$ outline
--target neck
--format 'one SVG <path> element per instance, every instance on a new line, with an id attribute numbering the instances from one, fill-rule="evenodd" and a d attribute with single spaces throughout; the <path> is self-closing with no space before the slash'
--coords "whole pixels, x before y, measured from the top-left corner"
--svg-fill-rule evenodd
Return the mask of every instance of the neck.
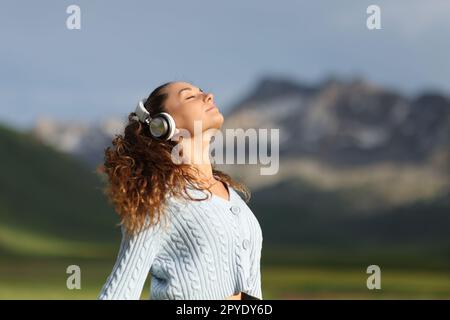
<path id="1" fill-rule="evenodd" d="M 192 172 L 196 174 L 198 179 L 202 181 L 211 181 L 213 178 L 213 174 L 212 165 L 210 161 L 210 144 L 211 136 L 203 134 L 202 137 L 185 138 L 182 140 L 183 160 L 186 163 L 190 164 L 193 170 Z M 194 170 L 197 169 L 198 173 Z"/>

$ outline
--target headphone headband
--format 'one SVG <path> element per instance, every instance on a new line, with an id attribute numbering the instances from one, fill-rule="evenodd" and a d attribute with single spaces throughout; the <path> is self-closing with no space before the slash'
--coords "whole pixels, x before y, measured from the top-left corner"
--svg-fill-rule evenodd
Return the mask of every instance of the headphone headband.
<path id="1" fill-rule="evenodd" d="M 135 110 L 135 112 L 139 120 L 144 123 L 148 123 L 151 120 L 150 113 L 145 109 L 143 100 L 140 100 Z"/>

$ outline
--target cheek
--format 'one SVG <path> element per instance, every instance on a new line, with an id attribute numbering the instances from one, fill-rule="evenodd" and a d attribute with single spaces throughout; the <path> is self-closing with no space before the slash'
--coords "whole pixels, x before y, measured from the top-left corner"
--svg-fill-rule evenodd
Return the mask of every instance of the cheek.
<path id="1" fill-rule="evenodd" d="M 174 119 L 176 123 L 178 128 L 184 128 L 188 130 L 192 133 L 194 128 L 195 121 L 199 121 L 203 122 L 204 117 L 204 113 L 202 109 L 198 108 L 190 108 L 192 109 L 187 109 L 182 111 L 178 113 L 174 117 Z"/>

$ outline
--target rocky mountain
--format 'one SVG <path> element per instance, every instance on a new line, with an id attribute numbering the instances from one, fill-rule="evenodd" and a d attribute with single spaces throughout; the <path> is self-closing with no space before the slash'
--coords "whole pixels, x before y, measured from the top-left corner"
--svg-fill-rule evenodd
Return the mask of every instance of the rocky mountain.
<path id="1" fill-rule="evenodd" d="M 235 105 L 226 116 L 223 130 L 238 128 L 278 128 L 280 137 L 279 145 L 280 155 L 279 170 L 276 175 L 266 176 L 260 174 L 261 165 L 220 165 L 219 167 L 244 181 L 255 191 L 269 189 L 276 193 L 277 185 L 293 178 L 297 178 L 324 193 L 344 193 L 347 201 L 356 212 L 381 212 L 399 206 L 407 206 L 419 201 L 431 201 L 448 193 L 450 189 L 450 100 L 445 96 L 430 92 L 411 98 L 361 79 L 343 80 L 332 78 L 314 86 L 309 86 L 287 79 L 265 78 L 260 81 L 249 95 Z M 310 199 L 297 199 L 306 202 Z"/>
<path id="2" fill-rule="evenodd" d="M 248 96 L 231 109 L 227 116 L 224 128 L 280 128 L 280 152 L 282 156 L 291 157 L 309 156 L 336 166 L 348 166 L 361 165 L 386 161 L 416 163 L 425 161 L 437 153 L 444 153 L 448 158 L 450 147 L 450 99 L 437 93 L 427 92 L 413 98 L 403 96 L 391 90 L 379 87 L 362 79 L 346 81 L 330 79 L 316 86 L 308 86 L 285 79 L 266 78 L 261 80 Z"/>

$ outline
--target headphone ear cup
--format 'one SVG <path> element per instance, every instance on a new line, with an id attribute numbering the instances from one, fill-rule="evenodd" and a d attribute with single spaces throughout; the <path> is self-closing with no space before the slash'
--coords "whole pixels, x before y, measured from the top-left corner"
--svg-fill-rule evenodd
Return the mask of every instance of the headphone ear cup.
<path id="1" fill-rule="evenodd" d="M 163 139 L 163 138 L 167 133 L 168 129 L 168 125 L 166 120 L 162 117 L 158 116 L 151 119 L 148 125 L 149 125 L 149 129 L 152 136 L 153 137 L 157 139 Z"/>
<path id="2" fill-rule="evenodd" d="M 171 115 L 167 113 L 163 112 L 156 115 L 150 120 L 149 125 L 150 132 L 154 138 L 161 140 L 168 140 L 172 138 L 175 132 L 175 122 Z"/>

